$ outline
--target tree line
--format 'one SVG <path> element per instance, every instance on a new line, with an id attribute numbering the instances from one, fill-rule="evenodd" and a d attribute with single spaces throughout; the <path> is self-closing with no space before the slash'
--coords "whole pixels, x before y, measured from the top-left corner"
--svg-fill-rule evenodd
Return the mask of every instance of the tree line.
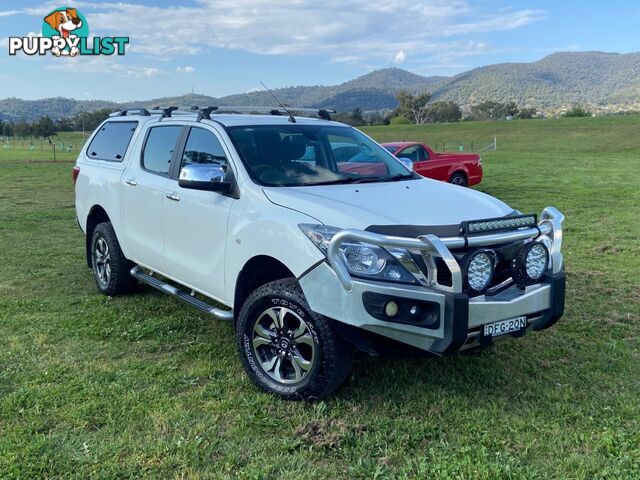
<path id="1" fill-rule="evenodd" d="M 372 112 L 364 113 L 359 107 L 348 113 L 338 113 L 333 116 L 335 120 L 355 126 L 372 125 L 406 124 L 448 123 L 461 121 L 480 120 L 531 119 L 541 115 L 534 107 L 520 107 L 514 102 L 501 102 L 489 100 L 472 105 L 465 113 L 460 105 L 452 101 L 439 101 L 431 102 L 432 95 L 426 92 L 415 95 L 403 89 L 397 94 L 398 107 L 384 115 L 379 112 Z M 592 115 L 590 111 L 580 105 L 576 105 L 562 114 L 566 117 L 586 117 Z"/>
<path id="2" fill-rule="evenodd" d="M 340 112 L 333 115 L 334 120 L 355 126 L 401 124 L 449 123 L 465 120 L 498 120 L 511 118 L 518 119 L 530 119 L 538 116 L 537 109 L 528 107 L 519 107 L 514 101 L 503 103 L 491 100 L 481 102 L 470 107 L 465 116 L 460 105 L 452 101 L 442 101 L 430 102 L 432 95 L 426 92 L 414 95 L 404 90 L 397 94 L 398 106 L 388 113 L 376 112 L 364 112 L 358 107 L 348 113 Z M 90 112 L 83 112 L 70 117 L 54 119 L 46 116 L 32 122 L 24 121 L 0 121 L 0 136 L 25 138 L 30 137 L 49 138 L 57 132 L 80 131 L 92 133 L 115 109 L 100 109 Z M 577 105 L 563 113 L 564 117 L 587 117 L 593 114 L 585 108 Z"/>
<path id="3" fill-rule="evenodd" d="M 97 128 L 114 110 L 110 109 L 95 110 L 97 111 L 79 113 L 72 117 L 62 118 L 54 120 L 47 116 L 42 117 L 38 120 L 32 122 L 28 122 L 24 120 L 17 121 L 4 121 L 0 120 L 0 135 L 7 137 L 18 137 L 22 138 L 31 137 L 38 137 L 47 138 L 52 136 L 57 132 L 80 131 L 91 132 Z"/>

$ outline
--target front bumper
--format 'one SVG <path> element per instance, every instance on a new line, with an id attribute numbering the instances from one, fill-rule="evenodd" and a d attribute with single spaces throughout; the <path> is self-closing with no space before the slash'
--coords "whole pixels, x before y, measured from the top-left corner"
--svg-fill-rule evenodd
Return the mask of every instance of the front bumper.
<path id="1" fill-rule="evenodd" d="M 320 314 L 342 323 L 433 353 L 444 354 L 488 343 L 496 339 L 523 335 L 527 329 L 541 330 L 553 325 L 564 313 L 565 277 L 560 249 L 562 238 L 562 215 L 554 209 L 556 216 L 543 216 L 538 231 L 529 232 L 547 241 L 551 254 L 551 266 L 540 283 L 523 288 L 514 284 L 498 293 L 470 298 L 462 291 L 461 270 L 445 244 L 457 245 L 458 239 L 441 239 L 431 236 L 425 239 L 405 239 L 352 232 L 343 235 L 336 240 L 334 252 L 338 249 L 340 242 L 360 238 L 366 241 L 377 239 L 378 244 L 396 246 L 421 241 L 426 255 L 442 257 L 453 276 L 452 287 L 441 286 L 430 277 L 428 285 L 407 285 L 363 280 L 350 277 L 336 255 L 332 256 L 330 246 L 328 262 L 322 262 L 298 279 L 311 309 Z M 523 316 L 527 318 L 526 329 L 499 337 L 484 337 L 483 325 Z M 400 306 L 398 315 L 391 317 L 384 314 L 384 305 L 392 299 Z M 407 314 L 414 307 L 420 314 L 412 317 Z M 514 237 L 512 232 L 501 236 L 510 240 Z"/>
<path id="2" fill-rule="evenodd" d="M 324 262 L 299 279 L 300 283 L 310 307 L 314 311 L 335 320 L 429 352 L 445 354 L 491 342 L 492 338 L 483 336 L 483 325 L 515 317 L 526 316 L 528 320 L 528 329 L 541 330 L 553 325 L 564 313 L 565 272 L 547 275 L 541 283 L 522 289 L 515 285 L 491 297 L 485 296 L 470 298 L 464 293 L 436 292 L 416 286 L 402 285 L 392 285 L 380 282 L 354 281 L 352 291 L 348 293 L 343 289 L 329 265 Z M 371 304 L 380 299 L 384 301 L 393 300 L 399 303 L 416 304 L 423 310 L 429 310 L 428 322 L 423 321 L 418 325 L 400 320 L 384 319 L 371 308 Z M 501 337 L 493 337 L 493 340 L 510 337 L 506 335 Z M 519 332 L 510 336 L 520 336 L 523 332 Z M 371 300 L 372 294 L 380 296 Z"/>

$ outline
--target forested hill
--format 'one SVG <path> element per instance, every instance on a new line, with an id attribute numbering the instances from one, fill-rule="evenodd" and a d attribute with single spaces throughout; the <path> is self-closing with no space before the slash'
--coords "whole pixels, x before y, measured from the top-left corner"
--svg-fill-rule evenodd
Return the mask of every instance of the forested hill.
<path id="1" fill-rule="evenodd" d="M 339 111 L 349 111 L 357 107 L 363 110 L 378 110 L 394 108 L 397 104 L 395 97 L 399 90 L 408 90 L 414 93 L 426 91 L 431 92 L 434 100 L 451 100 L 466 107 L 488 99 L 503 102 L 514 101 L 521 105 L 547 110 L 575 104 L 591 105 L 601 109 L 640 109 L 640 53 L 562 52 L 550 55 L 536 62 L 496 64 L 478 68 L 450 77 L 435 76 L 425 77 L 397 68 L 387 68 L 374 71 L 350 81 L 331 86 L 295 86 L 275 89 L 276 96 L 288 105 L 334 108 Z M 13 98 L 0 100 L 0 119 L 20 119 L 33 120 L 45 115 L 54 118 L 71 116 L 80 112 L 106 108 L 116 109 L 136 106 L 179 105 L 183 106 L 220 104 L 265 106 L 274 104 L 273 99 L 267 92 L 259 91 L 217 98 L 205 95 L 187 95 L 149 100 L 127 102 L 122 104 L 100 100 L 82 101 L 73 99 L 51 98 L 30 101 Z"/>

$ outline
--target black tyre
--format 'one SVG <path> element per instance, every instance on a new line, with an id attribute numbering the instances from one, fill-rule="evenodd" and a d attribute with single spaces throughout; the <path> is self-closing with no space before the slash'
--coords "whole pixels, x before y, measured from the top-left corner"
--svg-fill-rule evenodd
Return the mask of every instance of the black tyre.
<path id="1" fill-rule="evenodd" d="M 465 174 L 461 172 L 456 172 L 450 177 L 449 182 L 449 183 L 465 187 L 468 185 L 468 180 Z"/>
<path id="2" fill-rule="evenodd" d="M 240 311 L 236 327 L 237 345 L 245 370 L 253 383 L 264 390 L 288 399 L 296 399 L 312 401 L 323 398 L 339 387 L 351 373 L 352 349 L 331 327 L 326 319 L 310 310 L 300 287 L 295 279 L 285 279 L 269 283 L 259 288 L 248 297 Z"/>
<path id="3" fill-rule="evenodd" d="M 93 275 L 99 290 L 106 295 L 113 296 L 130 292 L 136 289 L 137 283 L 136 279 L 130 275 L 130 270 L 135 266 L 132 262 L 126 259 L 121 249 L 114 230 L 111 223 L 105 222 L 97 225 L 94 230 L 91 240 L 91 260 Z"/>

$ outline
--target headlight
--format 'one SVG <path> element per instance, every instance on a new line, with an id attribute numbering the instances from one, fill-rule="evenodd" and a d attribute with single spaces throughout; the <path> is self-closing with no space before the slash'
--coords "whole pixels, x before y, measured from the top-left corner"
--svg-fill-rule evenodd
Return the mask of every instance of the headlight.
<path id="1" fill-rule="evenodd" d="M 480 294 L 484 292 L 489 286 L 493 277 L 495 265 L 495 253 L 490 250 L 481 250 L 467 256 L 463 261 L 463 265 L 465 273 L 465 285 L 467 289 L 475 293 Z"/>
<path id="2" fill-rule="evenodd" d="M 344 243 L 340 247 L 344 262 L 351 275 L 357 277 L 375 280 L 414 284 L 419 284 L 415 277 L 400 263 L 396 257 L 401 256 L 404 262 L 411 256 L 403 250 L 393 249 L 393 254 L 381 247 L 363 243 Z M 329 226 L 301 224 L 300 228 L 311 241 L 326 255 L 331 238 L 341 229 Z M 419 270 L 416 264 L 414 269 Z M 402 255 L 403 251 L 407 255 Z"/>
<path id="3" fill-rule="evenodd" d="M 513 278 L 519 285 L 529 285 L 538 282 L 547 270 L 549 263 L 549 253 L 547 248 L 541 241 L 527 243 L 520 248 L 513 259 L 511 268 Z"/>

